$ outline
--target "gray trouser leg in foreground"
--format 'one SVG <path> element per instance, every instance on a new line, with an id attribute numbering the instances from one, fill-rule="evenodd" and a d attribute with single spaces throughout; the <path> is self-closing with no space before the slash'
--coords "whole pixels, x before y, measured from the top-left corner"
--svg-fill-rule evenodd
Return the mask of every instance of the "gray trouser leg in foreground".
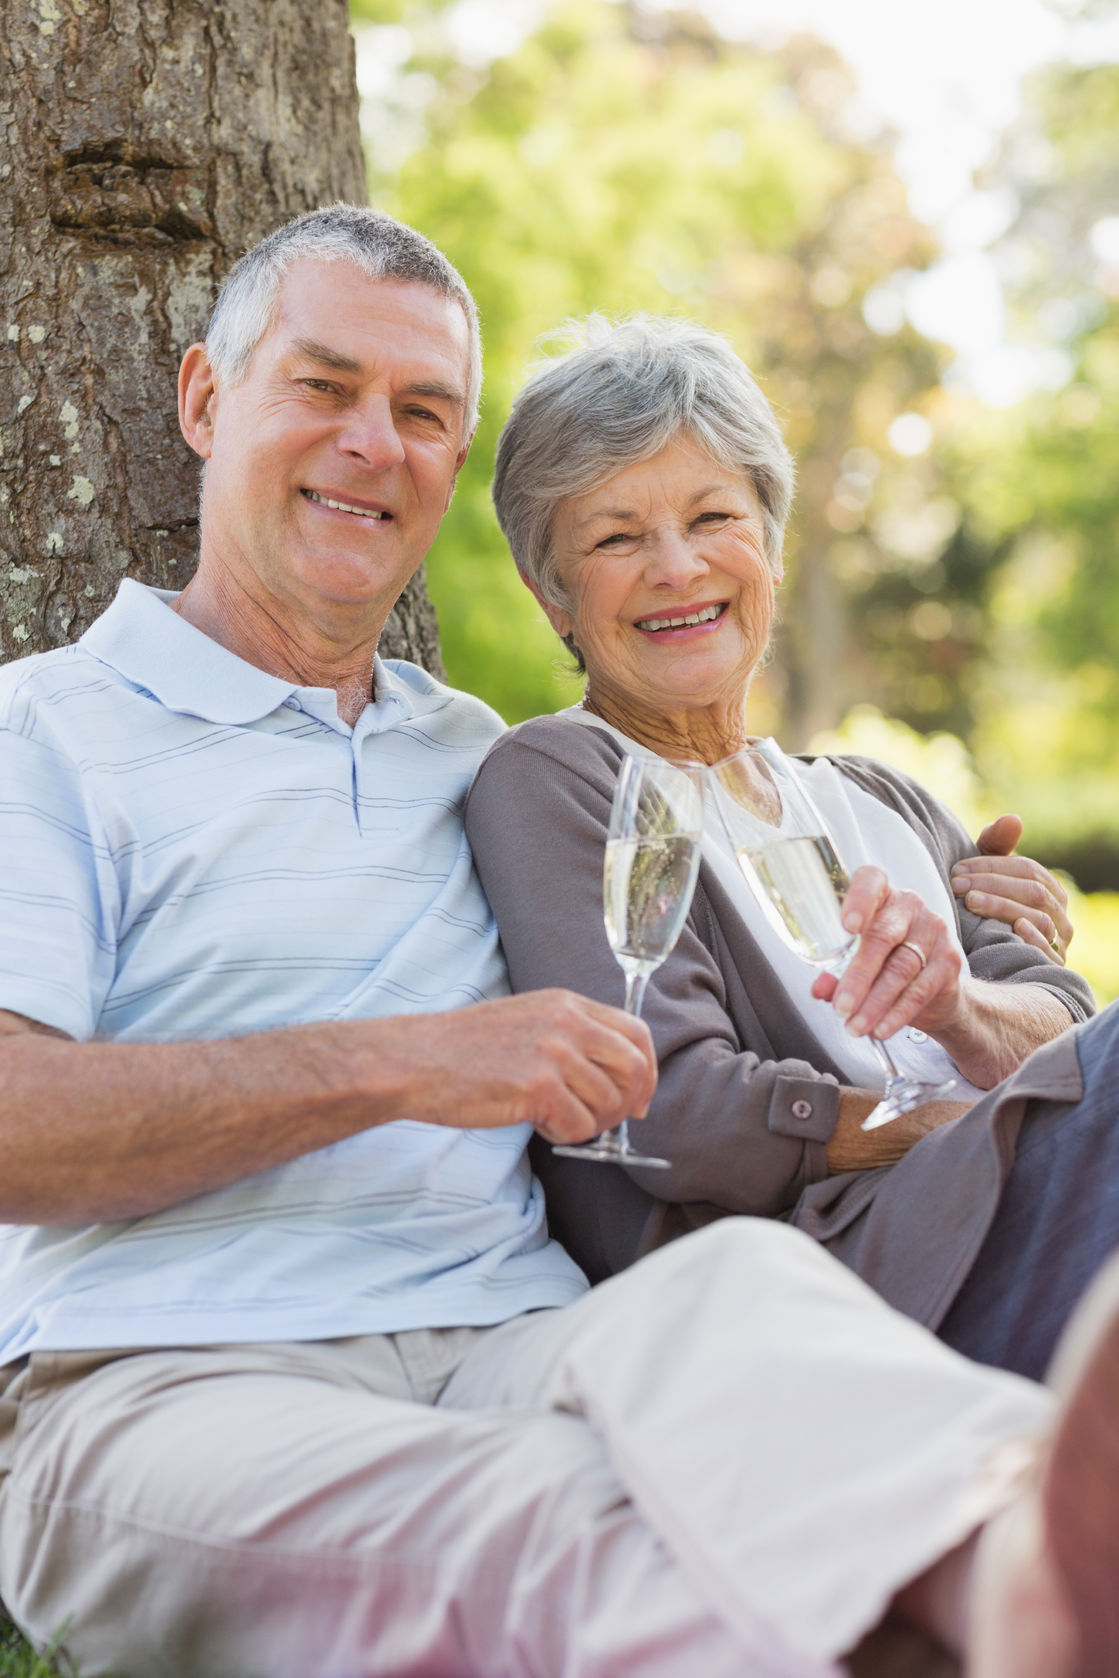
<path id="1" fill-rule="evenodd" d="M 1050 1397 L 1014 1377 L 973 1367 L 892 1311 L 807 1238 L 782 1226 L 736 1218 L 668 1247 L 565 1310 L 535 1313 L 493 1330 L 448 1330 L 309 1345 L 139 1353 L 110 1360 L 44 1353 L 8 1389 L 19 1401 L 16 1437 L 0 1444 L 12 1466 L 0 1494 L 0 1591 L 16 1618 L 41 1640 L 69 1619 L 68 1648 L 93 1678 L 530 1678 L 724 1678 L 822 1678 L 877 1620 L 898 1588 L 964 1537 L 1006 1494 L 987 1462 L 1002 1444 L 1047 1426 Z"/>
<path id="2" fill-rule="evenodd" d="M 1022 1124 L 1016 1156 L 991 1227 L 973 1267 L 938 1332 L 943 1341 L 968 1357 L 1041 1380 L 1063 1327 L 1093 1277 L 1119 1243 L 1119 1007 L 1112 1007 L 1077 1030 L 1076 1042 L 1084 1083 L 1084 1097 L 1075 1104 L 1035 1100 L 1029 1104 Z"/>

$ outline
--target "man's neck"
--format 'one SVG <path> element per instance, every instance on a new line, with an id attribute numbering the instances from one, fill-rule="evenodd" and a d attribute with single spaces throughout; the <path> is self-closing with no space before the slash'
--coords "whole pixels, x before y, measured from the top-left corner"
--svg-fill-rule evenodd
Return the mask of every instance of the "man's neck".
<path id="1" fill-rule="evenodd" d="M 258 599 L 224 576 L 213 578 L 199 571 L 171 606 L 188 622 L 240 658 L 269 673 L 303 687 L 334 688 L 339 716 L 352 727 L 372 696 L 373 662 L 383 622 L 362 624 L 359 639 L 353 641 L 353 625 L 345 625 L 348 633 L 343 639 L 338 626 L 314 624 L 301 614 L 296 635 L 276 600 Z"/>

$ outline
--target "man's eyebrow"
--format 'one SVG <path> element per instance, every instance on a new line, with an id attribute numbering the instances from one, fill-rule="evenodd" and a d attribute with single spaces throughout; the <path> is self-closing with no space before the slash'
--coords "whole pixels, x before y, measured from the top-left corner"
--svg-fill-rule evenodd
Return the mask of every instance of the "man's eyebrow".
<path id="1" fill-rule="evenodd" d="M 406 386 L 406 394 L 448 401 L 461 408 L 466 407 L 466 396 L 462 389 L 438 382 L 422 381 Z"/>
<path id="2" fill-rule="evenodd" d="M 292 349 L 298 354 L 334 370 L 355 375 L 362 373 L 362 364 L 327 345 L 316 340 L 298 338 L 293 341 Z M 421 396 L 447 401 L 462 409 L 466 406 L 465 392 L 460 388 L 437 381 L 419 381 L 406 387 L 406 394 Z"/>
<path id="3" fill-rule="evenodd" d="M 293 349 L 299 354 L 335 370 L 355 374 L 361 371 L 360 364 L 327 345 L 317 341 L 304 338 L 300 338 L 293 341 Z"/>

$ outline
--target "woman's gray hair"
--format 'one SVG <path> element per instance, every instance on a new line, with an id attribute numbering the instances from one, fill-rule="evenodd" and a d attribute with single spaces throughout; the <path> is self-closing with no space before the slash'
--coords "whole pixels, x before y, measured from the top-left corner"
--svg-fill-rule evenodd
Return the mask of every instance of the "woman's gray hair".
<path id="1" fill-rule="evenodd" d="M 637 315 L 616 323 L 599 314 L 562 329 L 572 348 L 535 367 L 516 399 L 498 443 L 492 494 L 499 522 L 521 574 L 551 603 L 564 608 L 569 604 L 555 563 L 552 529 L 556 508 L 562 500 L 591 491 L 628 466 L 650 459 L 683 432 L 722 466 L 748 476 L 763 513 L 765 554 L 775 575 L 780 569 L 782 540 L 793 491 L 794 465 L 767 399 L 728 341 L 713 331 L 680 319 Z"/>
<path id="2" fill-rule="evenodd" d="M 469 348 L 466 430 L 471 432 L 477 420 L 481 383 L 481 347 L 477 308 L 460 274 L 429 239 L 384 213 L 365 207 L 338 203 L 305 214 L 281 227 L 240 258 L 227 277 L 210 320 L 206 341 L 209 359 L 219 384 L 233 385 L 243 377 L 254 349 L 273 322 L 278 291 L 289 266 L 297 260 L 349 261 L 370 278 L 423 284 L 458 303 L 468 324 Z"/>

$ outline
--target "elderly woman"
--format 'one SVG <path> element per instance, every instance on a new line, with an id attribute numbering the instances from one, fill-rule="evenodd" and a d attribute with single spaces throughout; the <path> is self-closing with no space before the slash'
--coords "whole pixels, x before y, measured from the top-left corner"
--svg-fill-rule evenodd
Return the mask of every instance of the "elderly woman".
<path id="1" fill-rule="evenodd" d="M 852 757 L 817 760 L 806 769 L 813 791 L 860 860 L 843 907 L 847 929 L 862 934 L 858 952 L 839 984 L 787 954 L 739 875 L 708 836 L 691 913 L 675 951 L 653 979 L 644 1008 L 659 1052 L 660 1088 L 639 1134 L 641 1151 L 665 1156 L 672 1168 L 661 1172 L 559 1159 L 535 1143 L 553 1230 L 595 1280 L 613 1273 L 652 1247 L 729 1212 L 785 1218 L 817 1237 L 885 1296 L 971 1356 L 1039 1376 L 1068 1309 L 1119 1234 L 1119 1215 L 1080 1205 L 1107 1142 L 1069 1126 L 1054 1138 L 1032 1111 L 1015 1150 L 1023 1103 L 1008 1094 L 971 1104 L 1093 1007 L 1089 987 L 1048 955 L 1053 916 L 1038 910 L 1025 938 L 954 897 L 951 870 L 976 849 L 952 814 L 915 783 L 884 764 Z M 592 321 L 585 344 L 539 370 L 520 393 L 499 444 L 493 499 L 520 573 L 587 674 L 582 704 L 511 729 L 483 763 L 467 803 L 467 829 L 517 989 L 563 984 L 616 1003 L 623 983 L 602 928 L 602 845 L 622 754 L 636 750 L 713 764 L 748 741 L 747 690 L 768 646 L 793 469 L 770 408 L 744 365 L 719 336 L 682 322 L 637 320 L 613 327 Z M 906 1071 L 956 1078 L 958 1100 L 931 1102 L 869 1135 L 859 1128 L 882 1086 L 866 1035 L 889 1036 Z M 1031 1268 L 1021 1260 L 1024 1242 L 1045 1237 L 1054 1249 Z M 1059 1242 L 1062 1222 L 1091 1224 L 1090 1238 Z"/>

